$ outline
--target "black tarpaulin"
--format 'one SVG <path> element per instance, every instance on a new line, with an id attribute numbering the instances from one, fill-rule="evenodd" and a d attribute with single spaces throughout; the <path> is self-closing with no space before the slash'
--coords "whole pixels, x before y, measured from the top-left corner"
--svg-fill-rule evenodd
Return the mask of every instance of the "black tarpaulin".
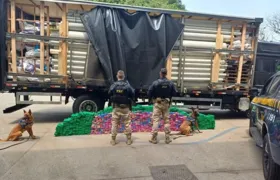
<path id="1" fill-rule="evenodd" d="M 160 68 L 165 67 L 167 57 L 172 49 L 176 41 L 183 30 L 184 25 L 170 16 L 171 15 L 163 14 L 155 17 L 151 17 L 145 12 L 138 12 L 131 14 L 125 11 L 125 10 L 101 7 L 98 7 L 80 16 L 82 21 L 88 34 L 89 39 L 93 45 L 106 77 L 109 83 L 113 83 L 116 79 L 116 72 L 121 69 L 125 71 L 127 79 L 134 88 L 147 88 L 153 81 L 159 77 Z"/>
<path id="2" fill-rule="evenodd" d="M 0 91 L 3 90 L 4 86 L 5 79 L 6 79 L 7 67 L 7 63 L 6 46 L 6 41 L 7 23 L 7 11 L 6 13 L 7 7 L 7 1 L 5 0 L 1 0 L 0 3 L 0 40 Z"/>

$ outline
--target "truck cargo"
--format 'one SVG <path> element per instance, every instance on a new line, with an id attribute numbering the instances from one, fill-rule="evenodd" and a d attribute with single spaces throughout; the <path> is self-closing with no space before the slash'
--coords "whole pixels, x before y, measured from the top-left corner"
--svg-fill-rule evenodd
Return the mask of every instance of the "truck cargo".
<path id="1" fill-rule="evenodd" d="M 107 93 L 109 87 L 116 79 L 115 74 L 120 69 L 125 71 L 127 80 L 135 89 L 136 95 L 135 104 L 148 104 L 147 91 L 152 82 L 159 77 L 159 71 L 162 67 L 166 67 L 168 71 L 168 76 L 176 85 L 178 92 L 177 96 L 172 99 L 173 104 L 181 108 L 188 108 L 197 106 L 201 109 L 228 109 L 236 111 L 248 111 L 251 98 L 255 97 L 256 91 L 253 87 L 256 55 L 258 44 L 258 33 L 262 18 L 249 18 L 160 9 L 76 0 L 65 1 L 61 0 L 9 0 L 1 1 L 0 8 L 1 17 L 0 38 L 1 43 L 0 54 L 0 68 L 1 72 L 0 90 L 15 94 L 16 105 L 4 110 L 4 113 L 10 113 L 32 104 L 67 104 L 70 97 L 74 98 L 73 112 L 86 111 L 97 111 L 104 108 L 104 104 L 109 98 Z M 32 96 L 50 96 L 50 101 L 33 101 Z M 59 101 L 54 101 L 53 96 L 58 96 Z M 65 102 L 61 99 L 65 95 Z"/>

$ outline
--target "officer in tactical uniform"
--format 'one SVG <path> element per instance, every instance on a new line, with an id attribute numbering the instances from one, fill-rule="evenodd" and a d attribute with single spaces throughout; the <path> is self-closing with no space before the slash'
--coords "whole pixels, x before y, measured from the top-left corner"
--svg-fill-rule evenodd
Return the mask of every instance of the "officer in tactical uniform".
<path id="1" fill-rule="evenodd" d="M 170 137 L 170 130 L 169 113 L 169 109 L 171 104 L 171 100 L 172 96 L 175 96 L 177 92 L 175 87 L 172 81 L 171 81 L 166 78 L 167 72 L 166 68 L 162 68 L 160 72 L 160 79 L 157 80 L 153 82 L 153 83 L 149 88 L 148 93 L 149 99 L 153 101 L 154 105 L 152 117 L 153 124 L 152 131 L 152 136 L 151 140 L 149 140 L 150 143 L 157 144 L 157 138 L 159 122 L 161 118 L 162 116 L 164 120 L 165 141 L 166 144 L 169 144 L 171 142 Z"/>
<path id="2" fill-rule="evenodd" d="M 109 92 L 110 100 L 112 104 L 113 108 L 112 117 L 112 127 L 111 132 L 112 138 L 111 143 L 112 145 L 116 145 L 116 138 L 118 129 L 118 125 L 119 125 L 121 120 L 124 122 L 125 126 L 125 133 L 127 137 L 127 144 L 130 145 L 132 144 L 131 133 L 132 133 L 131 128 L 131 121 L 130 114 L 132 106 L 132 101 L 134 98 L 134 90 L 127 81 L 124 80 L 125 76 L 124 71 L 120 70 L 119 70 L 117 74 L 117 77 L 118 81 L 111 85 Z"/>

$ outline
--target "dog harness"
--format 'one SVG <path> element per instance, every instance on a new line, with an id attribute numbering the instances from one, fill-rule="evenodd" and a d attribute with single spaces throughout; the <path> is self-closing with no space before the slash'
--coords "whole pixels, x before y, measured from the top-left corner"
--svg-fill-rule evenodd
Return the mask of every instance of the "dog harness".
<path id="1" fill-rule="evenodd" d="M 23 119 L 19 121 L 19 123 L 24 130 L 26 126 L 33 125 L 33 124 L 32 120 L 31 122 L 29 122 L 25 119 Z"/>
<path id="2" fill-rule="evenodd" d="M 189 121 L 193 123 L 194 121 L 195 123 L 195 119 L 191 117 L 189 117 Z"/>

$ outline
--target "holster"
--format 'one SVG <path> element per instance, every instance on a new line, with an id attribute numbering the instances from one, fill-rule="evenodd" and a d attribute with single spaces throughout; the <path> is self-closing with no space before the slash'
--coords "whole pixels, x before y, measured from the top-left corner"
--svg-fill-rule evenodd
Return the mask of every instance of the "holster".
<path id="1" fill-rule="evenodd" d="M 153 104 L 153 102 L 152 98 L 150 98 L 149 97 L 148 102 L 149 105 Z"/>
<path id="2" fill-rule="evenodd" d="M 131 112 L 132 110 L 132 105 L 133 103 L 131 99 L 130 100 L 129 108 Z"/>
<path id="3" fill-rule="evenodd" d="M 156 98 L 155 101 L 156 103 L 161 104 L 162 100 L 161 98 Z"/>
<path id="4" fill-rule="evenodd" d="M 108 105 L 108 106 L 112 106 L 111 105 L 113 106 L 112 102 L 111 98 L 109 98 Z"/>

